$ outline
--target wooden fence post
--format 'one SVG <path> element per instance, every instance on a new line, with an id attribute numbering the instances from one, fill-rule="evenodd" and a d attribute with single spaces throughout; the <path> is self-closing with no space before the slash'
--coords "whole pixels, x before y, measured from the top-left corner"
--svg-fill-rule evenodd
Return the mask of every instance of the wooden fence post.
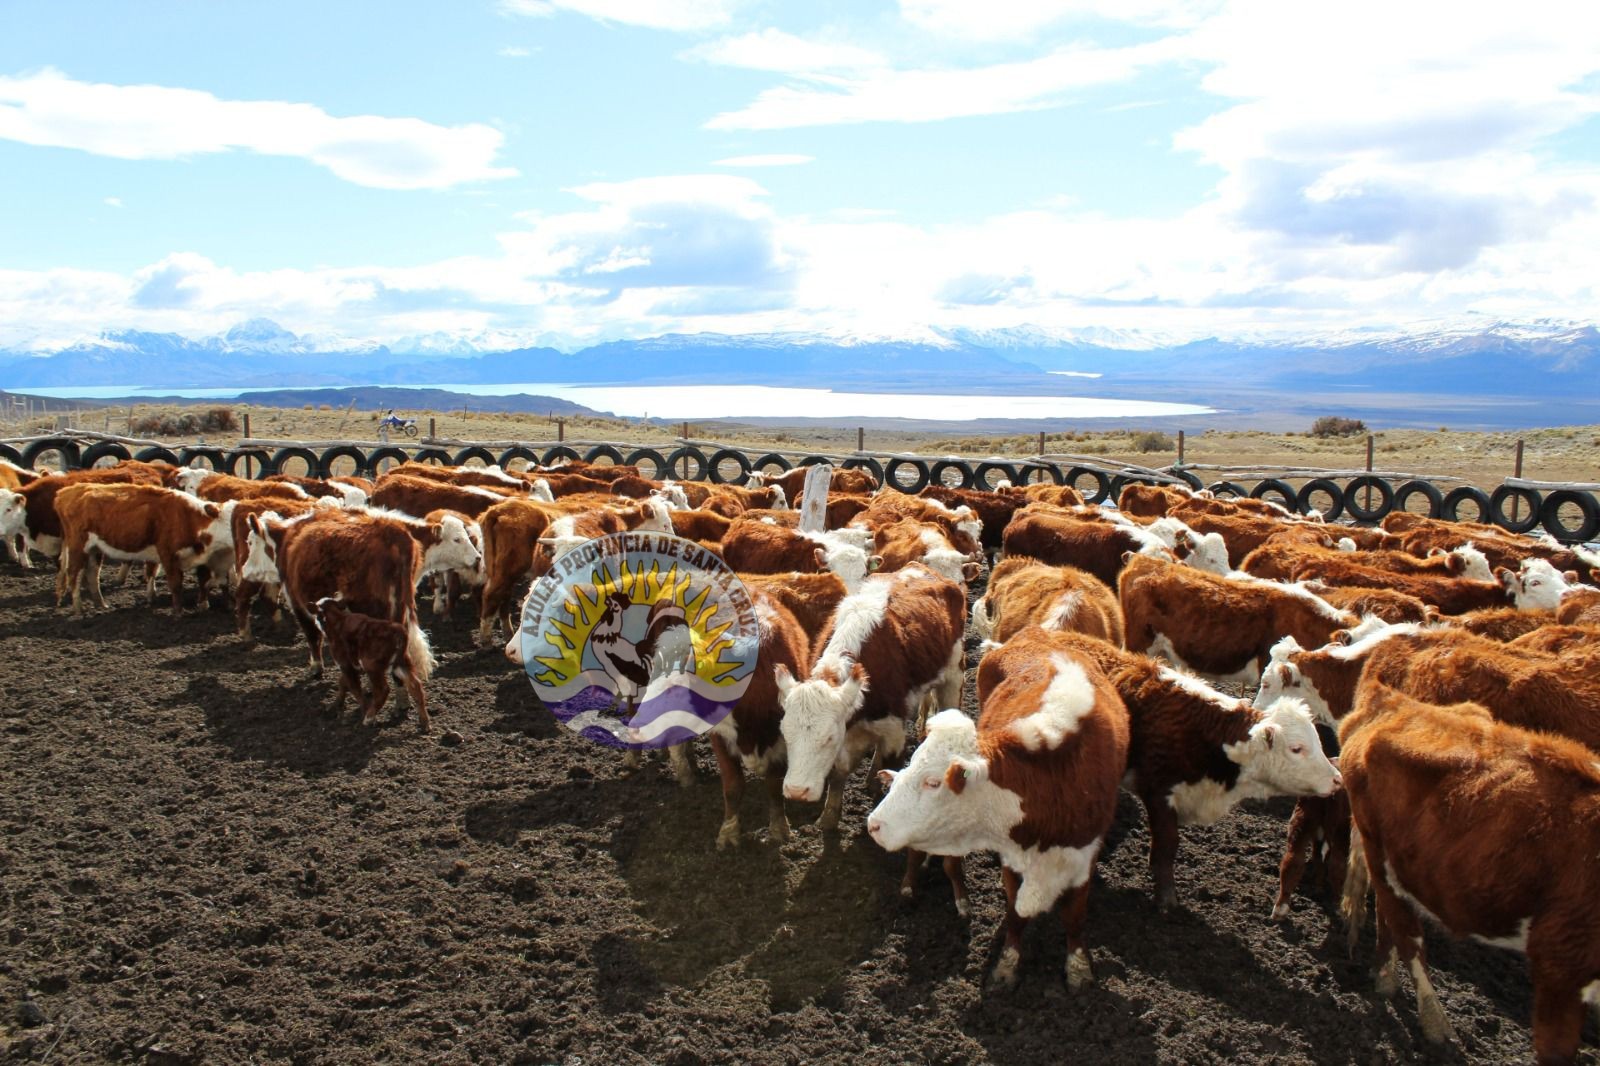
<path id="1" fill-rule="evenodd" d="M 1177 437 L 1177 465 L 1181 466 L 1185 460 L 1185 430 L 1179 429 Z"/>
<path id="2" fill-rule="evenodd" d="M 248 411 L 243 414 L 243 424 L 244 430 L 243 434 L 246 439 L 252 438 L 251 427 L 251 417 Z"/>
<path id="3" fill-rule="evenodd" d="M 436 438 L 436 421 L 435 417 L 431 416 L 429 418 L 429 438 L 432 439 Z"/>
<path id="4" fill-rule="evenodd" d="M 858 427 L 857 436 L 857 451 L 860 452 L 864 451 L 864 427 Z"/>
<path id="5" fill-rule="evenodd" d="M 565 436 L 565 418 L 557 419 L 558 437 L 558 443 L 564 442 Z"/>
<path id="6" fill-rule="evenodd" d="M 1524 446 L 1524 440 L 1518 439 L 1516 447 L 1514 470 L 1514 477 L 1521 479 L 1523 472 Z M 1513 496 L 1513 512 L 1512 519 L 1514 523 L 1520 521 L 1520 496 Z"/>
<path id="7" fill-rule="evenodd" d="M 1042 457 L 1045 452 L 1045 432 L 1041 430 L 1038 434 L 1038 449 L 1037 454 Z"/>

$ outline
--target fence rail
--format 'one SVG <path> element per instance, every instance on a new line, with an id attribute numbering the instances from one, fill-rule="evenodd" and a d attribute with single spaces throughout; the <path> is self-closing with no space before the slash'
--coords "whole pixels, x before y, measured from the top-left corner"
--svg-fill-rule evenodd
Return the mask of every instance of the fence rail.
<path id="1" fill-rule="evenodd" d="M 573 461 L 636 465 L 645 476 L 742 484 L 754 474 L 777 475 L 801 466 L 825 463 L 867 470 L 883 484 L 912 493 L 932 484 L 993 491 L 1004 481 L 1016 485 L 1039 483 L 1074 486 L 1092 503 L 1115 501 L 1127 484 L 1182 484 L 1220 496 L 1268 499 L 1302 514 L 1317 509 L 1327 520 L 1374 524 L 1396 508 L 1445 519 L 1490 523 L 1515 533 L 1544 532 L 1566 544 L 1600 540 L 1600 484 L 1531 482 L 1514 476 L 1488 492 L 1456 477 L 1367 470 L 1330 470 L 1294 467 L 1226 467 L 1176 464 L 1158 469 L 1064 453 L 1016 457 L 929 456 L 915 453 L 810 451 L 790 448 L 763 451 L 685 437 L 658 446 L 616 441 L 479 442 L 432 437 L 404 442 L 239 440 L 234 446 L 175 446 L 99 433 L 72 431 L 0 442 L 0 457 L 30 468 L 53 454 L 60 469 L 75 469 L 130 459 L 205 466 L 237 476 L 261 477 L 282 473 L 325 477 L 343 473 L 375 476 L 390 465 L 409 460 L 442 464 L 495 464 L 509 470 Z M 1200 474 L 1229 474 L 1208 482 Z"/>

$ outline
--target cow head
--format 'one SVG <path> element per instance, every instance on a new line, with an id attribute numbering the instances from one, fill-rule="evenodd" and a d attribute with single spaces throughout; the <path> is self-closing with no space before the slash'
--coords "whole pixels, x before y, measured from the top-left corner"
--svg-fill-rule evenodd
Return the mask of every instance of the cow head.
<path id="1" fill-rule="evenodd" d="M 9 538 L 22 534 L 26 524 L 26 499 L 21 493 L 8 490 L 0 490 L 0 537 Z"/>
<path id="2" fill-rule="evenodd" d="M 529 499 L 545 502 L 554 502 L 554 496 L 549 483 L 547 479 L 540 478 L 533 481 L 528 493 Z"/>
<path id="3" fill-rule="evenodd" d="M 1200 534 L 1179 523 L 1180 527 L 1173 532 L 1172 551 L 1179 561 L 1194 568 L 1221 576 L 1225 576 L 1231 573 L 1226 543 L 1220 534 L 1215 532 Z"/>
<path id="4" fill-rule="evenodd" d="M 252 514 L 247 517 L 247 556 L 240 573 L 242 580 L 260 584 L 279 584 L 281 580 L 276 561 L 276 543 L 270 533 L 271 524 L 282 521 L 278 513 L 269 511 L 259 516 Z"/>
<path id="5" fill-rule="evenodd" d="M 880 556 L 871 556 L 863 549 L 831 537 L 823 541 L 816 551 L 817 561 L 826 569 L 836 574 L 844 584 L 848 592 L 856 592 L 867 575 L 881 566 L 882 560 Z"/>
<path id="6" fill-rule="evenodd" d="M 1265 708 L 1261 719 L 1251 728 L 1249 739 L 1226 748 L 1229 758 L 1241 765 L 1241 776 L 1269 794 L 1330 796 L 1341 784 L 1340 774 L 1323 751 L 1311 713 L 1305 701 L 1291 697 L 1278 697 Z"/>
<path id="7" fill-rule="evenodd" d="M 775 485 L 771 487 L 773 495 L 773 499 L 768 508 L 777 511 L 790 510 L 785 491 L 781 485 Z"/>
<path id="8" fill-rule="evenodd" d="M 652 531 L 670 534 L 674 532 L 671 517 L 671 509 L 665 500 L 658 496 L 641 501 L 640 506 L 645 512 L 644 518 L 636 528 L 642 531 Z"/>
<path id="9" fill-rule="evenodd" d="M 197 467 L 179 469 L 174 477 L 178 487 L 181 491 L 196 494 L 199 486 L 205 479 L 213 475 L 214 471 L 208 468 Z"/>
<path id="10" fill-rule="evenodd" d="M 482 553 L 471 537 L 462 519 L 454 515 L 445 515 L 438 523 L 438 541 L 429 546 L 424 555 L 424 572 L 434 572 L 455 570 L 474 574 L 481 572 L 483 564 Z"/>
<path id="11" fill-rule="evenodd" d="M 661 488 L 656 490 L 651 494 L 665 500 L 672 509 L 679 510 L 685 510 L 690 509 L 690 504 L 686 493 L 682 486 L 670 479 L 662 482 Z"/>
<path id="12" fill-rule="evenodd" d="M 1554 611 L 1558 608 L 1561 600 L 1576 582 L 1576 574 L 1564 574 L 1545 559 L 1528 559 L 1523 562 L 1519 573 L 1502 568 L 1495 573 L 1518 610 Z"/>
<path id="13" fill-rule="evenodd" d="M 882 771 L 879 778 L 889 786 L 883 798 L 868 816 L 867 825 L 871 837 L 890 852 L 907 848 L 954 856 L 994 847 L 994 836 L 1005 834 L 1008 822 L 1020 819 L 1020 800 L 1016 794 L 997 788 L 988 780 L 988 763 L 980 754 L 976 724 L 958 709 L 946 709 L 928 719 L 925 737 L 902 772 Z"/>
<path id="14" fill-rule="evenodd" d="M 369 499 L 367 492 L 359 486 L 349 485 L 335 481 L 332 486 L 337 490 L 341 498 L 340 503 L 343 508 L 349 510 L 361 510 L 367 506 Z"/>
<path id="15" fill-rule="evenodd" d="M 348 613 L 343 606 L 339 595 L 320 598 L 313 606 L 314 618 L 319 629 L 326 632 L 329 622 L 336 626 Z"/>
<path id="16" fill-rule="evenodd" d="M 783 714 L 780 729 L 788 753 L 783 789 L 786 798 L 809 802 L 821 800 L 827 777 L 845 757 L 847 723 L 863 704 L 869 681 L 862 665 L 847 657 L 839 657 L 830 663 L 819 663 L 809 680 L 797 681 L 782 664 L 774 668 Z"/>

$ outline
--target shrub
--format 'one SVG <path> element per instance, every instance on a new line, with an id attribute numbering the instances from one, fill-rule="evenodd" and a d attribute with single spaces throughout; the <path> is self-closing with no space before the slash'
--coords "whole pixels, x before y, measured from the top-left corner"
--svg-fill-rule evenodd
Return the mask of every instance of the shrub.
<path id="1" fill-rule="evenodd" d="M 201 420 L 201 429 L 205 432 L 229 433 L 238 431 L 238 421 L 232 409 L 225 407 L 214 407 L 207 411 Z"/>
<path id="2" fill-rule="evenodd" d="M 1131 443 L 1133 448 L 1142 453 L 1173 450 L 1174 446 L 1173 440 L 1167 434 L 1157 431 L 1147 431 L 1133 435 Z"/>
<path id="3" fill-rule="evenodd" d="M 1362 420 L 1330 416 L 1322 416 L 1315 421 L 1310 431 L 1310 436 L 1322 438 L 1352 436 L 1367 433 L 1367 428 Z"/>

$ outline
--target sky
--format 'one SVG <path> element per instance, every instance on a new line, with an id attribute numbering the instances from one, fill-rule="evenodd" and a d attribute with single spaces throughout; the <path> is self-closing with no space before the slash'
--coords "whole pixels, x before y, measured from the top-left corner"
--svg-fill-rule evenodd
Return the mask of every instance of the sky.
<path id="1" fill-rule="evenodd" d="M 122 328 L 206 335 L 258 316 L 322 338 L 564 346 L 682 331 L 920 338 L 935 329 L 1111 329 L 1182 338 L 1410 325 L 1445 320 L 1600 320 L 1600 4 L 1593 0 L 1316 2 L 1295 0 L 352 0 L 258 4 L 101 0 L 0 0 L 0 347 L 46 349 Z"/>

